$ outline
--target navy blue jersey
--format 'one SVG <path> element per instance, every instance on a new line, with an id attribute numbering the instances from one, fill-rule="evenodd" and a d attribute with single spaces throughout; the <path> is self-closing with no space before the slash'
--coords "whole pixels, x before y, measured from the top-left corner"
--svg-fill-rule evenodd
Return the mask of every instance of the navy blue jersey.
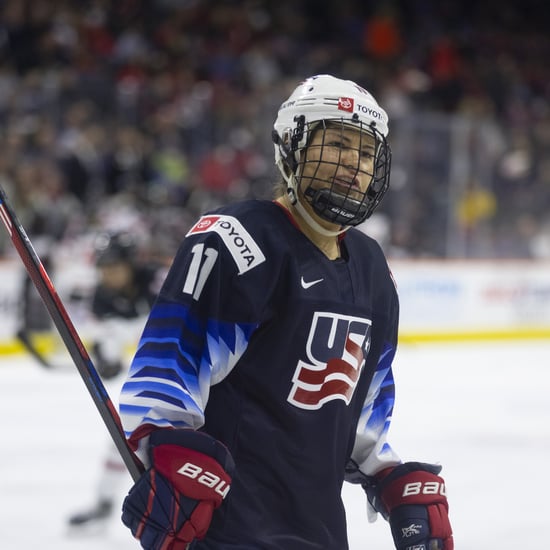
<path id="1" fill-rule="evenodd" d="M 221 548 L 302 550 L 347 548 L 346 521 L 340 490 L 347 473 L 357 470 L 369 475 L 400 461 L 386 440 L 394 399 L 391 365 L 397 342 L 398 304 L 396 291 L 383 253 L 376 242 L 356 229 L 350 229 L 341 241 L 342 259 L 329 260 L 292 222 L 286 211 L 273 201 L 247 201 L 222 208 L 201 218 L 184 239 L 148 320 L 121 396 L 121 415 L 127 436 L 133 443 L 152 426 L 201 429 L 227 445 L 238 467 L 228 496 L 216 513 L 205 540 L 193 544 L 194 549 Z"/>

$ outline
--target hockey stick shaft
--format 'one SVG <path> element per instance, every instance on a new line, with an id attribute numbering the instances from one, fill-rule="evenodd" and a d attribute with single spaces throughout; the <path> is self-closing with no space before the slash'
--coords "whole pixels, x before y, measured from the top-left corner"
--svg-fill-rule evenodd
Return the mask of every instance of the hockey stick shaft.
<path id="1" fill-rule="evenodd" d="M 144 469 L 142 464 L 130 448 L 124 435 L 119 415 L 108 394 L 56 290 L 23 227 L 10 204 L 7 195 L 0 184 L 0 217 L 30 277 L 42 299 L 98 410 L 130 474 L 135 481 L 140 477 Z"/>

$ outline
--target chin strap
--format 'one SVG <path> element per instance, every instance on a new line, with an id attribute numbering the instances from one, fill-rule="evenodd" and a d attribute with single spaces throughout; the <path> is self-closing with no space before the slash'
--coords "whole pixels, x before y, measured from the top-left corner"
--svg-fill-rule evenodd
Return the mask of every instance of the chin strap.
<path id="1" fill-rule="evenodd" d="M 287 192 L 290 202 L 296 209 L 300 215 L 305 221 L 309 227 L 318 233 L 325 236 L 331 237 L 340 235 L 350 229 L 350 226 L 342 226 L 338 231 L 332 231 L 327 229 L 317 222 L 305 208 L 298 198 L 297 188 L 296 175 L 292 173 L 288 176 L 284 170 L 282 172 L 287 183 Z"/>

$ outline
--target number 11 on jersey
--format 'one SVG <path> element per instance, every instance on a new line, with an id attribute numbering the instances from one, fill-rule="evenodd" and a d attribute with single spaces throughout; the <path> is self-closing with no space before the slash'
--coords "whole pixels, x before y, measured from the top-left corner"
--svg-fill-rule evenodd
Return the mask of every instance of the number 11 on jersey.
<path id="1" fill-rule="evenodd" d="M 190 265 L 189 270 L 183 288 L 183 293 L 191 295 L 194 300 L 198 300 L 208 277 L 212 270 L 218 256 L 218 250 L 211 248 L 204 249 L 204 244 L 200 243 L 194 246 L 191 251 L 193 256 Z"/>

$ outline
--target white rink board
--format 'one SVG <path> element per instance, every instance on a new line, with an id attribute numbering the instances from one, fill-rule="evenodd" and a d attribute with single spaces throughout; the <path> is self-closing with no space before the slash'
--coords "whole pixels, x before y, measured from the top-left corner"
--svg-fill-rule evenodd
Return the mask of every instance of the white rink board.
<path id="1" fill-rule="evenodd" d="M 437 339 L 439 335 L 459 336 L 468 333 L 501 332 L 505 337 L 537 333 L 539 337 L 550 337 L 550 262 L 485 261 L 454 262 L 393 260 L 389 263 L 395 277 L 400 298 L 400 334 L 405 339 Z M 89 290 L 95 282 L 95 272 L 84 257 L 76 261 L 61 260 L 50 274 L 57 291 L 77 329 L 85 332 L 87 319 L 83 318 L 82 308 L 70 302 L 67 297 L 77 288 L 83 291 Z M 0 329 L 0 349 L 12 339 L 16 328 L 23 268 L 21 262 L 15 259 L 0 262 L 0 314 L 2 318 Z"/>
<path id="2" fill-rule="evenodd" d="M 402 334 L 435 335 L 442 333 L 471 333 L 477 331 L 503 331 L 507 333 L 531 331 L 543 331 L 550 336 L 550 262 L 517 261 L 415 261 L 389 260 L 389 264 L 394 276 L 400 299 L 400 329 Z"/>

